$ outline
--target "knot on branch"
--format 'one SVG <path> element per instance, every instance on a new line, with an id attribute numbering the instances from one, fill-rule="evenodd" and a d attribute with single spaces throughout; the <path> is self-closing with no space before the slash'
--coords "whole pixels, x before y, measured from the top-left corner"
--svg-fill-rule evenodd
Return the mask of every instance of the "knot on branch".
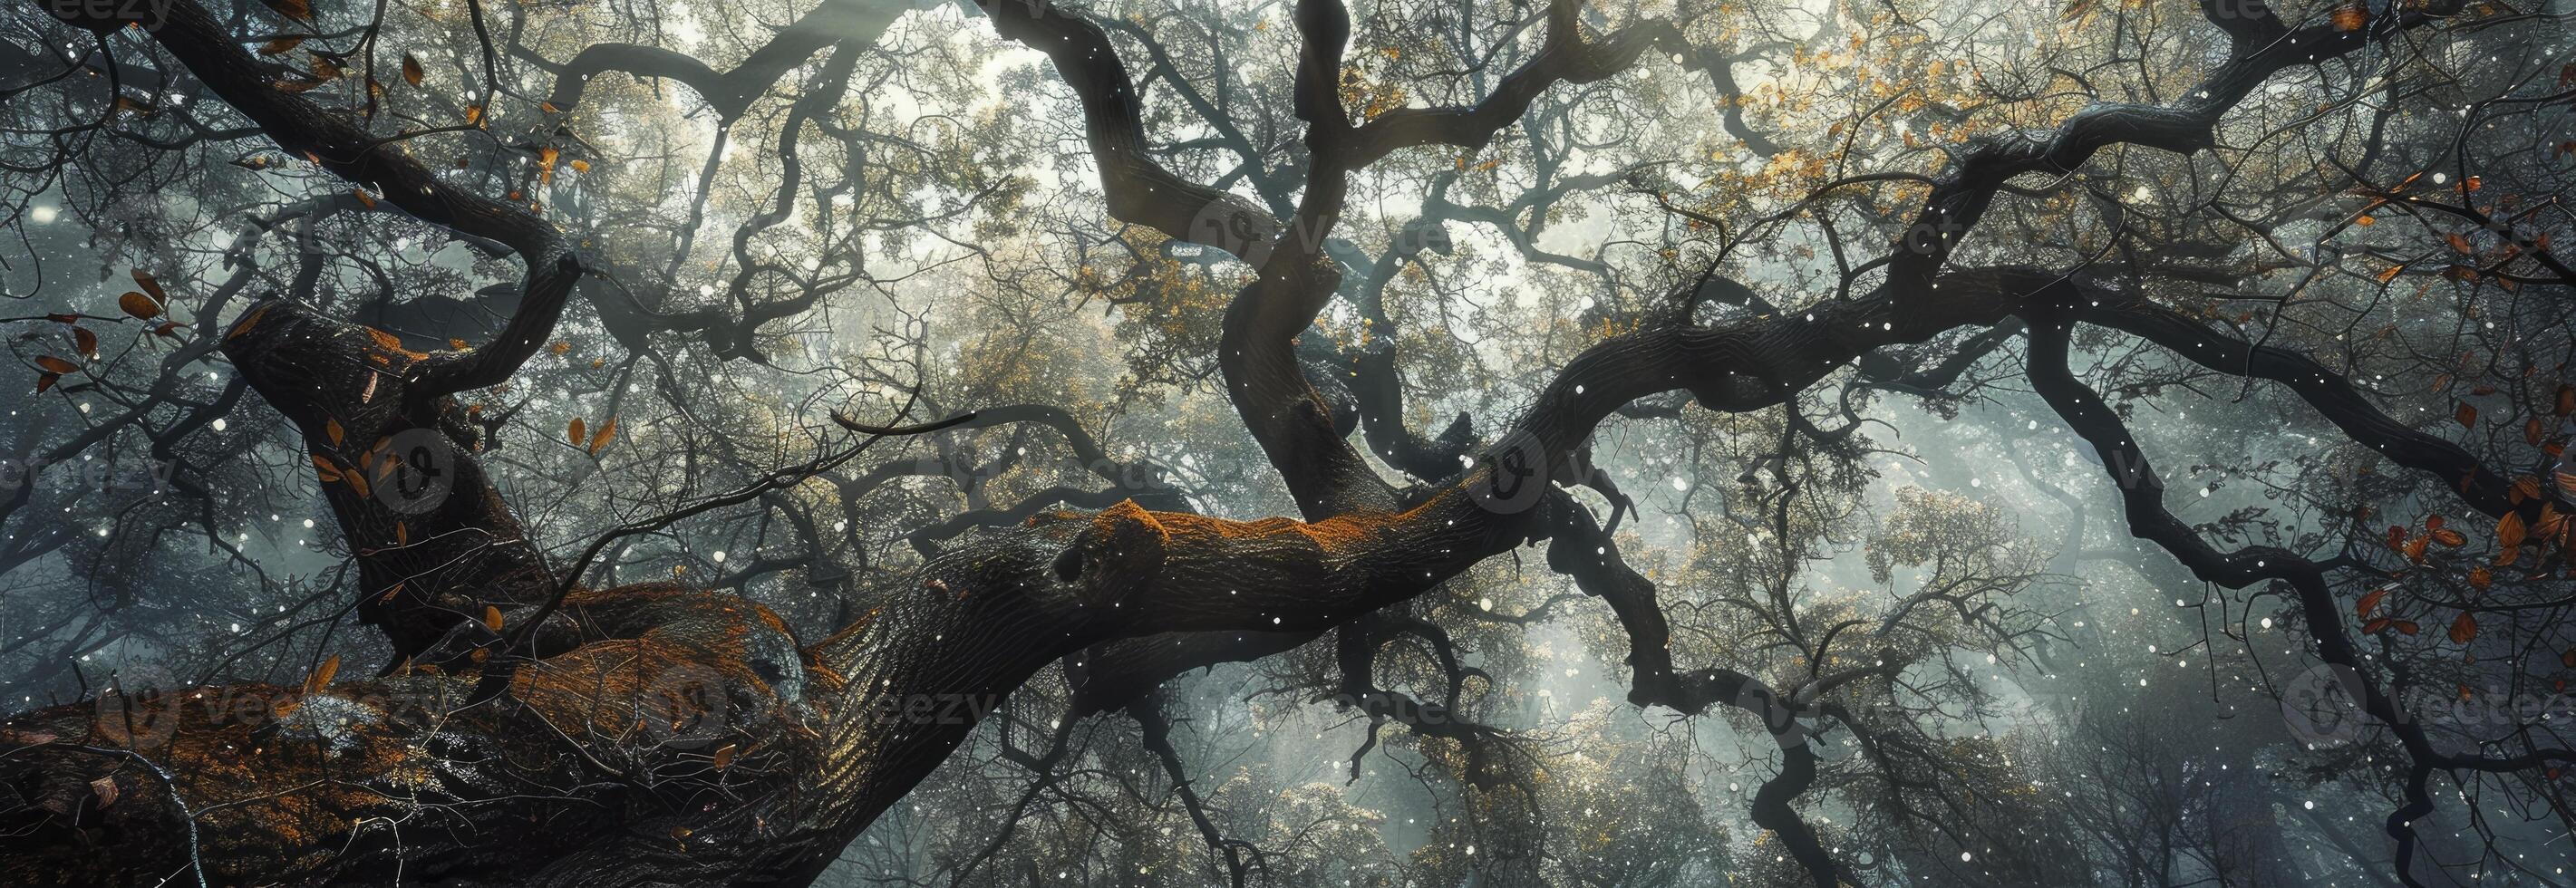
<path id="1" fill-rule="evenodd" d="M 1055 560 L 1052 568 L 1059 581 L 1080 584 L 1086 604 L 1105 605 L 1146 584 L 1160 571 L 1172 536 L 1168 528 L 1131 498 L 1094 514 L 1089 524 Z"/>

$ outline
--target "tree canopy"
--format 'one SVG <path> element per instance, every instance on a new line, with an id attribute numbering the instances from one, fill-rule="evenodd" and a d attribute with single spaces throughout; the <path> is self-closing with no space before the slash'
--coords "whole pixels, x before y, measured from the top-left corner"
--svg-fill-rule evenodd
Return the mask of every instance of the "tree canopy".
<path id="1" fill-rule="evenodd" d="M 1937 2 L 1234 0 L 614 0 L 32 0 L 9 13 L 0 52 L 0 263 L 14 398 L 0 439 L 0 882 L 29 885 L 1973 885 L 2570 884 L 2576 721 L 2576 271 L 2569 268 L 2576 70 L 2566 5 L 2448 0 Z"/>

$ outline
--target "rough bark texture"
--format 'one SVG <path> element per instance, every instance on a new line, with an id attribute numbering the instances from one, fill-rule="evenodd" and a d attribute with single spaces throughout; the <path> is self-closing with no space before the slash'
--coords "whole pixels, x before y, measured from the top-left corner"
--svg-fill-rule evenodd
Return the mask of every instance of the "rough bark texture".
<path id="1" fill-rule="evenodd" d="M 2503 480 L 2452 445 L 2405 429 L 2312 361 L 2231 339 L 2147 302 L 2038 268 L 1943 269 L 1947 248 L 1899 255 L 1878 290 L 1795 314 L 1649 328 L 1603 341 L 1570 360 L 1524 415 L 1445 481 L 1401 498 L 1350 446 L 1300 364 L 1294 342 L 1339 289 L 1340 274 L 1323 254 L 1350 172 L 1408 145 L 1481 146 L 1551 84 L 1607 77 L 1651 45 L 1644 31 L 1583 41 L 1570 2 L 1552 5 L 1545 51 L 1472 108 L 1408 109 L 1353 125 L 1333 88 L 1350 23 L 1337 2 L 1300 2 L 1300 102 L 1315 168 L 1288 222 L 1171 174 L 1147 158 L 1131 88 L 1097 25 L 1048 6 L 1003 1 L 986 6 L 1001 33 L 1045 50 L 1082 100 L 1113 215 L 1266 260 L 1226 316 L 1221 364 L 1233 403 L 1294 494 L 1305 520 L 1230 521 L 1120 502 L 1094 513 L 1048 512 L 953 546 L 921 570 L 904 597 L 826 639 L 801 639 L 766 608 L 738 596 L 665 585 L 573 591 L 549 617 L 534 616 L 567 580 L 540 557 L 474 457 L 478 443 L 450 394 L 504 381 L 552 328 L 581 271 L 552 229 L 513 205 L 457 192 L 343 118 L 270 86 L 269 73 L 202 8 L 181 2 L 157 40 L 287 149 L 306 152 L 417 217 L 503 242 L 527 262 L 527 297 L 497 341 L 479 350 L 417 354 L 389 336 L 277 300 L 251 308 L 224 346 L 251 387 L 300 429 L 369 589 L 358 609 L 410 662 L 362 682 L 319 673 L 304 687 L 133 688 L 31 714 L 0 727 L 0 782 L 34 803 L 0 813 L 0 882 L 25 885 L 236 884 L 796 885 L 811 881 L 857 833 L 931 772 L 1012 689 L 1068 653 L 1095 652 L 1081 710 L 1121 708 L 1175 669 L 1286 648 L 1422 593 L 1484 559 L 1552 535 L 1551 562 L 1610 603 L 1630 634 L 1638 704 L 1799 708 L 1843 675 L 1777 691 L 1736 672 L 1682 669 L 1664 651 L 1655 587 L 1616 561 L 1582 555 L 1604 532 L 1549 490 L 1588 482 L 1577 456 L 1596 425 L 1635 400 L 1678 389 L 1709 410 L 1771 408 L 1872 351 L 2020 318 L 2033 321 L 2032 381 L 2072 427 L 2110 460 L 2137 534 L 2161 542 L 2203 578 L 2235 586 L 2277 577 L 2298 586 L 2329 663 L 2354 657 L 2310 564 L 2276 552 L 2214 553 L 2162 509 L 2123 428 L 2063 368 L 2066 325 L 2091 322 L 2131 332 L 2198 361 L 2282 383 L 2348 432 L 2411 468 L 2462 481 L 2465 499 L 2490 514 L 2545 505 L 2508 499 Z M 2217 115 L 2282 66 L 2381 40 L 2424 14 L 2351 32 L 2320 26 L 2291 32 L 2262 10 L 2219 17 L 2238 50 L 2188 106 L 2088 109 L 2047 137 L 1993 145 L 1966 156 L 1926 201 L 1924 220 L 1964 231 L 2013 174 L 2073 168 L 2113 141 L 2187 152 L 2206 146 Z M 730 113 L 829 38 L 825 25 L 877 7 L 832 1 L 781 33 L 757 64 L 726 74 L 635 47 L 601 47 L 566 66 L 559 104 L 577 100 L 580 76 L 613 68 L 686 80 Z M 1785 769 L 1754 796 L 1754 814 L 1826 886 L 1835 866 L 1791 805 L 1814 777 L 1814 753 L 1784 741 Z M 2412 812 L 2431 768 L 2524 768 L 2562 753 L 2497 760 L 2439 753 L 2416 735 Z M 500 697 L 475 694 L 486 665 L 518 654 Z M 1064 422 L 1063 415 L 1027 410 L 985 421 Z M 494 645 L 526 617 L 524 652 Z M 2393 816 L 2404 875 L 2411 832 Z M 1369 693 L 1363 657 L 1346 679 Z M 447 484 L 446 496 L 414 500 L 425 484 Z M 1120 645 L 1151 637 L 1163 656 Z"/>

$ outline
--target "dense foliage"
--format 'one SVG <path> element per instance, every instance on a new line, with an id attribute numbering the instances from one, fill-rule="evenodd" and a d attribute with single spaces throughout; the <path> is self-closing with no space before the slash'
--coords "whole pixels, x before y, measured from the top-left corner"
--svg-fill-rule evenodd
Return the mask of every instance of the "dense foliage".
<path id="1" fill-rule="evenodd" d="M 1583 885 L 2566 884 L 2575 811 L 2576 271 L 2569 268 L 2576 72 L 2567 5 L 2411 1 L 1631 2 L 650 0 L 26 0 L 0 25 L 0 228 L 11 399 L 0 452 L 0 882 L 23 884 Z"/>

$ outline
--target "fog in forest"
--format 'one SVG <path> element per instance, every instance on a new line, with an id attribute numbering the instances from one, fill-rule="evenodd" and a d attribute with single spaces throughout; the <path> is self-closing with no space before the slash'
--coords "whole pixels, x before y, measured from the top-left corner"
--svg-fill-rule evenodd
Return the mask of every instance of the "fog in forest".
<path id="1" fill-rule="evenodd" d="M 2575 46 L 2567 1 L 1514 0 L 743 0 L 27 0 L 0 19 L 0 390 L 0 791 L 0 885 L 1091 886 L 2576 886 L 2576 465 Z"/>

